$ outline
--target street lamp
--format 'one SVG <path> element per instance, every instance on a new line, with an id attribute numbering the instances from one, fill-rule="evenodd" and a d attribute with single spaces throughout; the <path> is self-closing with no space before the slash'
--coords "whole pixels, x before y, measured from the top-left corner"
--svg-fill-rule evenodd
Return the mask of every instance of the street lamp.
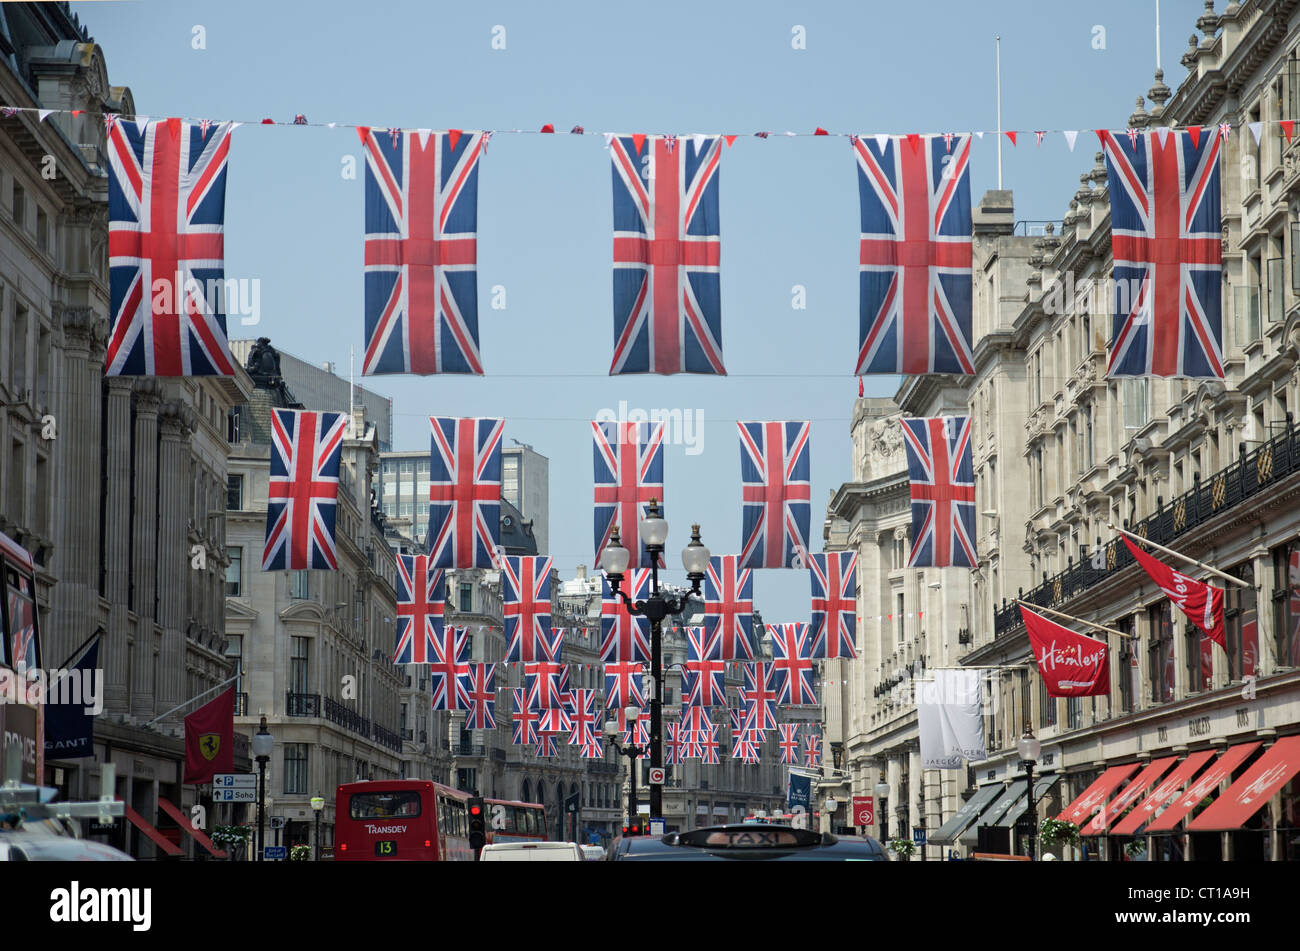
<path id="1" fill-rule="evenodd" d="M 266 717 L 262 714 L 258 732 L 253 736 L 251 745 L 253 754 L 259 769 L 258 816 L 257 850 L 256 861 L 262 861 L 264 849 L 265 787 L 266 767 L 273 749 L 273 738 L 267 729 Z"/>
<path id="2" fill-rule="evenodd" d="M 1041 744 L 1033 735 L 1030 725 L 1026 723 L 1024 733 L 1017 743 L 1017 749 L 1025 769 L 1027 786 L 1027 808 L 1028 824 L 1031 829 L 1036 825 L 1036 805 L 1033 794 L 1033 768 L 1041 753 Z M 1028 844 L 1029 857 L 1033 859 L 1035 838 L 1031 830 Z"/>
<path id="3" fill-rule="evenodd" d="M 605 723 L 605 731 L 609 745 L 620 754 L 629 756 L 629 766 L 628 823 L 630 827 L 637 825 L 636 801 L 636 760 L 647 752 L 645 748 L 635 745 L 622 746 L 617 741 L 620 731 L 617 719 L 611 714 Z M 626 722 L 633 725 L 640 714 L 640 708 L 634 705 L 629 705 L 624 710 Z"/>
<path id="4" fill-rule="evenodd" d="M 646 517 L 639 522 L 639 535 L 646 548 L 651 568 L 651 593 L 648 599 L 636 603 L 619 589 L 630 560 L 630 552 L 621 545 L 617 525 L 613 530 L 609 544 L 602 553 L 601 564 L 608 578 L 614 596 L 621 599 L 629 614 L 647 617 L 651 624 L 651 673 L 653 692 L 650 704 L 651 713 L 650 766 L 663 767 L 662 706 L 663 684 L 661 623 L 665 617 L 683 611 L 690 597 L 699 595 L 711 553 L 701 542 L 699 524 L 693 525 L 690 543 L 682 550 L 682 564 L 691 585 L 690 592 L 676 598 L 662 594 L 657 575 L 659 555 L 663 553 L 668 533 L 668 523 L 663 519 L 656 499 L 651 498 Z M 655 784 L 650 787 L 650 818 L 662 818 L 662 785 Z"/>
<path id="5" fill-rule="evenodd" d="M 320 823 L 325 801 L 323 797 L 316 796 L 311 798 L 310 803 L 314 812 L 315 824 L 315 861 L 320 861 Z"/>
<path id="6" fill-rule="evenodd" d="M 884 840 L 888 840 L 888 811 L 887 807 L 888 803 L 889 787 L 888 783 L 882 780 L 875 785 L 874 790 L 879 806 L 879 827 Z"/>
<path id="7" fill-rule="evenodd" d="M 834 814 L 838 806 L 837 800 L 832 796 L 828 796 L 822 805 L 827 818 L 826 824 L 828 827 L 827 831 L 834 833 Z"/>

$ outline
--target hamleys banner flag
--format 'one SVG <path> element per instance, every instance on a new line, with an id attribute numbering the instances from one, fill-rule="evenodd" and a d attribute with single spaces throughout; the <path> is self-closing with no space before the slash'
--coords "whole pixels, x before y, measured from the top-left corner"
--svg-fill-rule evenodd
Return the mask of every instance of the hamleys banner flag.
<path id="1" fill-rule="evenodd" d="M 233 773 L 233 723 L 235 692 L 232 686 L 213 700 L 184 718 L 185 730 L 186 762 L 183 783 L 209 783 L 214 773 Z"/>
<path id="2" fill-rule="evenodd" d="M 1105 642 L 1076 633 L 1020 605 L 1020 609 L 1039 670 L 1045 684 L 1048 695 L 1054 697 L 1069 697 L 1109 695 L 1108 647 Z"/>
<path id="3" fill-rule="evenodd" d="M 1121 536 L 1132 555 L 1172 602 L 1198 627 L 1211 639 L 1227 650 L 1224 617 L 1224 589 L 1194 580 L 1176 571 L 1134 545 L 1127 537 Z"/>

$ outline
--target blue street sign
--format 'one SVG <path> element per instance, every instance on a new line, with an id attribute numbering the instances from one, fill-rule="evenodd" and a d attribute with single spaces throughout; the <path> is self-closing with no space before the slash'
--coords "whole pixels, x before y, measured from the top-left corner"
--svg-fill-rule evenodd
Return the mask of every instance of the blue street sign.
<path id="1" fill-rule="evenodd" d="M 922 828 L 916 828 L 914 827 L 912 831 L 914 844 L 918 847 L 923 847 L 926 842 L 926 830 Z"/>
<path id="2" fill-rule="evenodd" d="M 286 860 L 288 850 L 287 846 L 268 846 L 264 848 L 264 859 L 269 861 L 274 860 Z"/>

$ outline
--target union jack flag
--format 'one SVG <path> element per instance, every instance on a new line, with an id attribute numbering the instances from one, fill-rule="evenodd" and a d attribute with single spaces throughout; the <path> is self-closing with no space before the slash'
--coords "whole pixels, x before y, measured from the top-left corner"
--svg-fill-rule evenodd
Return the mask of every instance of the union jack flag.
<path id="1" fill-rule="evenodd" d="M 697 627 L 687 628 L 688 658 L 683 667 L 683 686 L 684 704 L 689 707 L 725 706 L 727 702 L 724 677 L 725 665 L 722 655 L 722 639 L 718 633 L 709 633 Z"/>
<path id="2" fill-rule="evenodd" d="M 524 664 L 527 700 L 530 707 L 536 710 L 563 708 L 561 675 L 568 671 L 564 665 L 550 661 L 537 661 Z"/>
<path id="3" fill-rule="evenodd" d="M 907 567 L 975 567 L 977 561 L 975 542 L 975 490 L 972 458 L 970 417 L 902 419 L 904 442 L 907 452 L 909 473 L 913 539 Z"/>
<path id="4" fill-rule="evenodd" d="M 427 555 L 397 555 L 397 641 L 393 659 L 394 664 L 428 664 L 434 653 L 433 645 L 442 634 L 445 614 L 445 579 L 443 571 L 429 568 Z"/>
<path id="5" fill-rule="evenodd" d="M 469 635 L 466 629 L 451 627 L 444 629 L 442 636 L 433 641 L 433 659 L 430 669 L 430 686 L 433 697 L 432 710 L 468 710 L 470 702 L 469 695 L 460 675 L 468 672 L 469 652 Z"/>
<path id="6" fill-rule="evenodd" d="M 810 555 L 811 595 L 812 614 L 811 627 L 813 640 L 810 655 L 813 659 L 832 658 L 856 658 L 856 580 L 857 554 L 853 550 Z"/>
<path id="7" fill-rule="evenodd" d="M 573 716 L 569 709 L 563 706 L 543 709 L 539 711 L 538 731 L 542 734 L 570 734 L 572 730 Z"/>
<path id="8" fill-rule="evenodd" d="M 574 689 L 572 693 L 572 713 L 569 742 L 572 745 L 589 746 L 593 744 L 600 749 L 596 720 L 595 703 L 595 689 Z M 598 755 L 603 756 L 603 751 Z"/>
<path id="9" fill-rule="evenodd" d="M 512 701 L 512 716 L 514 723 L 512 741 L 513 745 L 523 745 L 534 744 L 538 743 L 537 723 L 540 717 L 539 713 L 529 705 L 527 698 L 527 691 L 522 688 L 511 689 Z"/>
<path id="10" fill-rule="evenodd" d="M 651 499 L 657 499 L 662 515 L 664 490 L 663 449 L 664 424 L 609 421 L 593 421 L 594 497 L 594 533 L 597 564 L 616 527 L 619 532 L 621 543 L 630 552 L 629 567 L 651 568 L 649 553 L 640 539 L 638 526 Z M 661 553 L 658 567 L 666 567 Z"/>
<path id="11" fill-rule="evenodd" d="M 107 128 L 109 216 L 109 267 L 112 325 L 107 345 L 105 375 L 174 377 L 236 374 L 229 346 L 222 296 L 208 290 L 224 287 L 224 201 L 232 124 L 222 123 L 205 130 L 174 118 L 154 121 L 117 120 Z"/>
<path id="12" fill-rule="evenodd" d="M 798 739 L 798 723 L 783 723 L 778 725 L 781 760 L 782 765 L 797 765 L 800 747 Z"/>
<path id="13" fill-rule="evenodd" d="M 320 569 L 337 570 L 335 527 L 341 448 L 346 422 L 344 414 L 274 409 L 272 415 L 271 469 L 268 486 L 267 527 L 262 566 L 263 571 Z"/>
<path id="14" fill-rule="evenodd" d="M 552 558 L 545 556 L 506 556 L 500 560 L 504 585 L 503 612 L 505 616 L 507 644 L 505 662 L 532 662 L 543 658 L 539 653 L 548 642 L 551 634 L 551 587 L 550 578 L 553 566 Z M 554 660 L 559 656 L 545 658 Z"/>
<path id="15" fill-rule="evenodd" d="M 752 587 L 752 569 L 738 567 L 738 556 L 710 556 L 704 583 L 705 607 L 705 627 L 710 634 L 716 634 L 719 639 L 720 660 L 754 657 L 752 629 L 753 600 Z"/>
<path id="16" fill-rule="evenodd" d="M 695 734 L 694 741 L 702 765 L 719 765 L 719 754 L 718 729 L 717 725 L 710 724 L 706 728 L 699 731 Z"/>
<path id="17" fill-rule="evenodd" d="M 496 728 L 495 713 L 496 685 L 495 676 L 496 664 L 470 664 L 465 666 L 465 672 L 457 674 L 458 682 L 457 687 L 458 693 L 463 691 L 468 700 L 468 712 L 463 728 L 483 730 Z"/>
<path id="18" fill-rule="evenodd" d="M 740 691 L 740 699 L 744 709 L 754 715 L 754 728 L 760 730 L 776 729 L 777 699 L 773 673 L 770 665 L 764 663 L 742 664 L 744 685 Z"/>
<path id="19" fill-rule="evenodd" d="M 641 662 L 611 662 L 604 665 L 605 688 L 606 692 L 605 706 L 610 709 L 620 709 L 630 705 L 646 707 L 643 666 Z"/>
<path id="20" fill-rule="evenodd" d="M 1104 130 L 1099 131 L 1106 159 L 1112 220 L 1112 244 L 1116 298 L 1112 342 L 1106 376 L 1224 377 L 1221 310 L 1222 260 L 1219 159 L 1222 137 L 1200 130 L 1139 133 L 1126 143 Z"/>
<path id="21" fill-rule="evenodd" d="M 974 373 L 972 350 L 972 229 L 969 158 L 970 135 L 955 135 L 950 153 L 941 136 L 911 135 L 880 140 L 855 137 L 852 144 L 857 159 L 861 217 L 860 276 L 860 346 L 856 374 Z"/>
<path id="22" fill-rule="evenodd" d="M 557 755 L 557 743 L 555 734 L 549 733 L 538 733 L 537 744 L 535 755 L 544 758 L 549 758 Z"/>
<path id="23" fill-rule="evenodd" d="M 810 422 L 739 422 L 742 493 L 742 546 L 739 562 L 743 568 L 777 568 L 802 567 L 806 560 L 810 530 Z"/>
<path id="24" fill-rule="evenodd" d="M 498 567 L 496 550 L 499 546 L 501 481 L 502 477 L 501 448 L 504 420 L 497 418 L 467 418 L 431 417 L 430 513 L 428 533 L 431 562 L 435 567 L 448 568 Z"/>
<path id="25" fill-rule="evenodd" d="M 613 162 L 614 258 L 613 289 L 615 346 L 610 373 L 687 373 L 726 374 L 722 358 L 720 304 L 719 169 L 721 138 L 695 137 L 675 148 L 665 136 L 627 136 L 609 141 Z"/>
<path id="26" fill-rule="evenodd" d="M 460 373 L 483 374 L 478 337 L 476 271 L 478 165 L 486 144 L 482 133 L 399 132 L 393 135 L 359 126 L 358 130 L 366 156 L 365 252 L 365 350 L 362 374 L 409 373 L 415 374 Z"/>
<path id="27" fill-rule="evenodd" d="M 816 767 L 821 765 L 821 735 L 814 733 L 805 737 L 805 766 L 810 767 Z"/>
<path id="28" fill-rule="evenodd" d="M 629 721 L 625 709 L 616 709 L 612 714 L 622 734 L 622 741 L 624 745 L 635 745 L 643 748 L 646 752 L 640 755 L 645 756 L 649 754 L 650 726 L 651 712 L 647 709 L 643 709 L 634 720 Z"/>
<path id="29" fill-rule="evenodd" d="M 713 726 L 707 714 L 707 708 L 700 706 L 687 706 L 682 709 L 680 724 L 684 743 L 688 740 L 694 741 L 695 736 Z M 698 756 L 697 753 L 687 755 Z"/>
<path id="30" fill-rule="evenodd" d="M 648 663 L 650 659 L 650 621 L 645 617 L 631 615 L 621 599 L 614 596 L 607 577 L 602 574 L 602 604 L 600 660 L 604 663 Z M 623 575 L 622 588 L 633 601 L 644 600 L 650 596 L 651 569 L 631 569 Z"/>
<path id="31" fill-rule="evenodd" d="M 679 765 L 683 760 L 684 738 L 679 723 L 671 721 L 664 724 L 666 735 L 664 753 L 665 765 Z"/>
<path id="32" fill-rule="evenodd" d="M 816 705 L 817 701 L 814 688 L 810 638 L 807 623 L 785 623 L 777 625 L 766 625 L 771 638 L 774 658 L 771 667 L 773 682 L 778 694 L 777 704 L 782 705 Z"/>

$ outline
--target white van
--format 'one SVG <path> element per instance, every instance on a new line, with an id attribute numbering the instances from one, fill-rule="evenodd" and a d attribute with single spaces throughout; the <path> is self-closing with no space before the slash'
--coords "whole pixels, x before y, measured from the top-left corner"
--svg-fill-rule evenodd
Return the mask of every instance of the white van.
<path id="1" fill-rule="evenodd" d="M 584 857 L 580 847 L 576 843 L 560 842 L 511 842 L 487 844 L 482 848 L 479 861 L 583 861 Z"/>

